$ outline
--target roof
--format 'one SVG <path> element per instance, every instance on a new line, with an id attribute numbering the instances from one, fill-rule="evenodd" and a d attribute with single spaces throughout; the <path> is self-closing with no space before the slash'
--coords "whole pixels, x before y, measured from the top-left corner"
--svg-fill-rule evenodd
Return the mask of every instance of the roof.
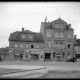
<path id="1" fill-rule="evenodd" d="M 51 22 L 51 23 L 55 22 L 53 23 L 66 23 L 67 25 L 67 22 L 66 22 L 60 18 L 57 19 Z"/>
<path id="2" fill-rule="evenodd" d="M 27 30 L 23 30 L 25 31 L 17 31 L 10 34 L 9 41 L 14 41 L 27 42 L 43 42 L 43 38 L 41 33 L 34 32 Z M 34 34 L 34 40 L 27 40 L 23 39 L 25 40 L 20 39 L 20 33 L 30 34 Z"/>

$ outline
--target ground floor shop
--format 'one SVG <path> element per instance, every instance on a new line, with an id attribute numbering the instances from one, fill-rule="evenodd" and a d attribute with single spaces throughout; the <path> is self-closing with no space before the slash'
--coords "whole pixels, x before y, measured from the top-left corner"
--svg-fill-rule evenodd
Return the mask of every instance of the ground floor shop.
<path id="1" fill-rule="evenodd" d="M 31 60 L 43 60 L 43 55 L 44 51 L 42 50 L 13 50 L 10 54 L 12 55 L 10 55 L 12 58 L 12 60 L 21 60 L 19 61 L 24 60 L 24 61 Z"/>
<path id="2" fill-rule="evenodd" d="M 11 55 L 10 56 L 12 60 L 17 60 L 21 61 L 22 60 L 26 61 L 33 60 L 48 61 L 64 61 L 69 58 L 73 57 L 73 52 L 71 51 L 53 51 L 55 50 L 51 51 L 45 50 L 46 51 L 38 49 L 31 49 L 33 50 L 29 49 L 25 50 L 27 49 L 24 50 L 14 50 L 10 52 Z"/>
<path id="3" fill-rule="evenodd" d="M 54 61 L 64 61 L 68 58 L 74 57 L 73 56 L 73 52 L 60 52 L 54 51 L 56 52 L 50 51 L 45 51 L 44 56 L 44 60 L 47 61 L 51 61 L 49 60 Z"/>

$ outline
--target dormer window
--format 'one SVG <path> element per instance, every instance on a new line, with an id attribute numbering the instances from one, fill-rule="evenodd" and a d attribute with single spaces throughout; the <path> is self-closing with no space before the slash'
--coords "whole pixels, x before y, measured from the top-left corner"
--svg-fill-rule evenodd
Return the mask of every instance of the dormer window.
<path id="1" fill-rule="evenodd" d="M 22 35 L 22 38 L 25 38 L 25 35 Z"/>
<path id="2" fill-rule="evenodd" d="M 50 28 L 50 24 L 47 24 L 47 28 Z"/>
<path id="3" fill-rule="evenodd" d="M 31 39 L 34 37 L 30 36 L 28 37 Z"/>

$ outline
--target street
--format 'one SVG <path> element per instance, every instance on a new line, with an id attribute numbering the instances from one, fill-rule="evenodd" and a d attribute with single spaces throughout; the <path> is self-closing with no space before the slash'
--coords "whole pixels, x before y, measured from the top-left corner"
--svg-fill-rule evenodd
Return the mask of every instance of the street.
<path id="1" fill-rule="evenodd" d="M 80 72 L 80 62 L 74 62 L 76 63 L 70 62 L 69 63 L 63 62 L 48 62 L 34 61 L 28 61 L 30 62 L 24 61 L 2 61 L 4 62 L 0 62 L 0 74 L 3 73 L 3 77 L 2 75 L 1 78 L 34 78 L 32 77 L 37 78 L 79 78 Z M 4 74 L 6 70 L 7 73 L 8 73 L 9 70 L 13 70 L 9 72 L 13 72 L 14 70 L 14 73 L 7 74 Z M 23 71 L 24 72 L 19 72 L 19 71 Z"/>

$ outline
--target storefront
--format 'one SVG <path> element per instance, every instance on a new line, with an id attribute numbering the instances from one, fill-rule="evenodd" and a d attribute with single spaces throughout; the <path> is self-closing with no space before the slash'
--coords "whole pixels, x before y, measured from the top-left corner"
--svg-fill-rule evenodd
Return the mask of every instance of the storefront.
<path id="1" fill-rule="evenodd" d="M 40 51 L 31 51 L 31 60 L 39 60 L 40 56 Z"/>
<path id="2" fill-rule="evenodd" d="M 21 60 L 19 61 L 23 60 L 23 57 L 24 51 L 13 51 L 13 54 L 14 60 Z"/>

